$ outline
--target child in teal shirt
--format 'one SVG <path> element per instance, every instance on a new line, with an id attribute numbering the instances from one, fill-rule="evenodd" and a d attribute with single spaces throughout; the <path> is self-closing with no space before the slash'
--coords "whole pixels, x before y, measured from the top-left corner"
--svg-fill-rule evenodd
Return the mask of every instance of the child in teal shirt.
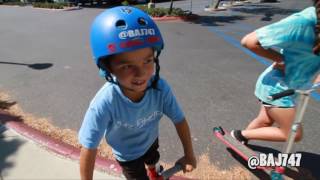
<path id="1" fill-rule="evenodd" d="M 298 89 L 302 89 L 310 87 L 318 74 L 320 69 L 320 58 L 316 53 L 319 51 L 317 25 L 318 21 L 316 7 L 309 7 L 278 22 L 268 25 L 248 34 L 243 38 L 241 43 L 247 48 L 259 55 L 267 58 L 273 61 L 273 64 L 266 69 L 259 77 L 256 84 L 255 94 L 261 103 L 260 111 L 257 117 L 249 124 L 245 130 L 235 130 L 231 131 L 231 135 L 235 138 L 245 143 L 250 139 L 272 141 L 286 141 L 295 115 L 295 96 L 289 96 L 273 101 L 266 98 L 270 95 L 281 92 L 289 88 Z M 298 141 L 302 139 L 302 128 L 299 128 L 295 140 Z M 274 122 L 279 127 L 273 127 Z M 318 0 L 314 3 L 317 4 Z"/>

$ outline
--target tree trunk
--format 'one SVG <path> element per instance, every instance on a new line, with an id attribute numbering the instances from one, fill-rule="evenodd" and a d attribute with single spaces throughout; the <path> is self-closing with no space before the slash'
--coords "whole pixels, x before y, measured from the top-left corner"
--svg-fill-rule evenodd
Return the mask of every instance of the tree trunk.
<path id="1" fill-rule="evenodd" d="M 169 12 L 169 16 L 172 12 L 173 8 L 173 0 L 171 0 Z"/>

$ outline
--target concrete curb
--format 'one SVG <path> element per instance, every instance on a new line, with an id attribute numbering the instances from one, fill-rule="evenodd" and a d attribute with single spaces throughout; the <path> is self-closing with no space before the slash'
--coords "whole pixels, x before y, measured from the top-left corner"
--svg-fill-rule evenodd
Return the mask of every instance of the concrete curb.
<path id="1" fill-rule="evenodd" d="M 80 10 L 84 8 L 77 6 L 75 7 L 70 7 L 61 9 L 57 9 L 43 8 L 32 7 L 30 8 L 40 10 L 55 11 L 67 11 Z M 0 5 L 1 8 L 1 6 L 6 7 L 27 7 L 27 4 L 26 6 L 12 5 Z"/>
<path id="2" fill-rule="evenodd" d="M 80 155 L 80 149 L 53 138 L 49 136 L 44 134 L 37 130 L 23 123 L 19 117 L 13 116 L 6 112 L 0 109 L 0 123 L 1 119 L 6 127 L 31 140 L 51 151 L 71 160 L 79 161 Z M 104 171 L 112 175 L 119 176 L 123 176 L 121 168 L 119 164 L 114 160 L 104 158 L 97 156 L 95 163 L 95 169 L 97 170 Z M 169 179 L 176 180 L 188 180 L 189 178 L 178 176 L 174 176 Z"/>
<path id="3" fill-rule="evenodd" d="M 80 157 L 80 149 L 60 141 L 42 133 L 39 131 L 30 127 L 23 123 L 18 118 L 7 113 L 0 109 L 0 120 L 4 118 L 4 123 L 6 127 L 31 140 L 53 152 L 72 160 L 78 161 Z M 96 169 L 101 171 L 105 171 L 111 174 L 111 175 L 122 176 L 122 172 L 121 168 L 115 160 L 106 159 L 99 156 L 97 156 L 95 164 Z M 8 118 L 11 117 L 11 119 Z"/>
<path id="4" fill-rule="evenodd" d="M 76 7 L 72 7 L 60 9 L 53 9 L 47 8 L 43 8 L 31 7 L 34 9 L 40 10 L 55 11 L 68 11 L 79 10 L 83 8 L 78 6 Z"/>
<path id="5" fill-rule="evenodd" d="M 155 21 L 193 21 L 198 19 L 199 17 L 198 15 L 194 14 L 187 16 L 169 16 L 157 17 L 153 17 L 151 18 Z"/>

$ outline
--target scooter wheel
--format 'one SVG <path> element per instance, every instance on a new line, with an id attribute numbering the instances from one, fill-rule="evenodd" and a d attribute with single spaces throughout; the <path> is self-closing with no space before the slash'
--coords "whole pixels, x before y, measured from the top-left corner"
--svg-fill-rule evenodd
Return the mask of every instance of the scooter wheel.
<path id="1" fill-rule="evenodd" d="M 222 128 L 223 127 L 214 127 L 213 130 L 214 132 L 219 133 L 223 135 L 225 134 L 225 133 Z"/>
<path id="2" fill-rule="evenodd" d="M 156 165 L 156 171 L 159 175 L 160 174 L 162 173 L 164 169 L 162 165 L 158 165 L 157 167 Z"/>

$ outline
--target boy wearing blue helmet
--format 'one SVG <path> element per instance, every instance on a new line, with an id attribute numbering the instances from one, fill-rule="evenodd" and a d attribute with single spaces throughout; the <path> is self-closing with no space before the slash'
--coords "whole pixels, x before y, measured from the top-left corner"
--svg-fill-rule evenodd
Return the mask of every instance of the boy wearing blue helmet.
<path id="1" fill-rule="evenodd" d="M 159 73 L 160 67 L 158 58 L 164 44 L 159 29 L 151 18 L 141 10 L 131 7 L 122 6 L 109 9 L 97 16 L 92 25 L 90 37 L 95 62 L 100 69 L 100 73 L 105 77 L 108 82 L 101 88 L 91 102 L 79 132 L 79 141 L 82 146 L 80 157 L 80 171 L 82 179 L 92 179 L 95 159 L 97 151 L 96 149 L 103 136 L 111 147 L 114 155 L 122 168 L 124 176 L 128 179 L 156 179 L 155 165 L 159 159 L 158 145 L 159 121 L 164 114 L 170 118 L 174 124 L 183 146 L 185 156 L 178 161 L 183 165 L 185 173 L 191 171 L 196 167 L 196 160 L 194 155 L 189 127 L 184 115 L 174 95 L 166 81 L 159 77 Z"/>

